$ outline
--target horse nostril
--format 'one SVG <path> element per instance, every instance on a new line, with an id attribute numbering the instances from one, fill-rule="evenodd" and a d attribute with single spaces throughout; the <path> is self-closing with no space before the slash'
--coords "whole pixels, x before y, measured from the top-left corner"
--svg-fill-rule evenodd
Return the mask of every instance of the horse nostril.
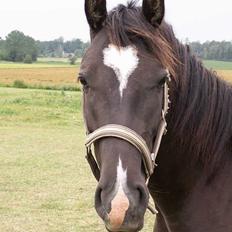
<path id="1" fill-rule="evenodd" d="M 143 192 L 141 188 L 137 188 L 137 189 L 139 193 L 139 200 L 141 201 L 143 198 Z"/>
<path id="2" fill-rule="evenodd" d="M 108 215 L 107 210 L 105 206 L 103 197 L 103 193 L 104 189 L 99 186 L 98 186 L 95 193 L 95 208 L 98 214 L 103 220 L 103 221 L 107 222 L 109 219 L 108 220 Z"/>

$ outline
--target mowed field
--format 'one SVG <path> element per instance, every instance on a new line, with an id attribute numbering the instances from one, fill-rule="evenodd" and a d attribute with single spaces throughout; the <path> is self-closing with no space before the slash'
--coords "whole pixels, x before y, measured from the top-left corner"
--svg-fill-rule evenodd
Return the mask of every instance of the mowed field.
<path id="1" fill-rule="evenodd" d="M 6 86 L 10 87 L 15 85 L 13 84 L 17 81 L 23 82 L 24 84 L 30 88 L 44 88 L 46 87 L 62 89 L 62 88 L 67 87 L 65 88 L 72 87 L 78 89 L 79 85 L 77 82 L 77 77 L 79 70 L 80 60 L 78 60 L 76 65 L 70 65 L 67 59 L 51 58 L 41 58 L 35 63 L 31 64 L 27 64 L 4 62 L 0 62 L 0 86 Z"/>
<path id="2" fill-rule="evenodd" d="M 70 65 L 67 59 L 51 58 L 40 58 L 37 63 L 31 64 L 24 64 L 4 62 L 0 62 L 0 86 L 17 87 L 17 81 L 23 82 L 23 84 L 29 88 L 37 88 L 70 89 L 78 90 L 81 88 L 77 82 L 77 78 L 80 64 L 80 60 L 78 60 L 76 65 Z M 228 81 L 232 81 L 232 62 L 212 61 L 204 61 L 204 64 L 209 68 L 217 71 L 218 75 L 224 79 Z"/>
<path id="3" fill-rule="evenodd" d="M 56 91 L 7 88 L 0 88 L 0 232 L 101 232 L 105 231 L 101 221 L 98 217 L 94 209 L 94 192 L 97 183 L 92 175 L 85 159 L 84 139 L 85 133 L 83 125 L 81 109 L 81 92 Z M 143 231 L 150 232 L 154 222 L 154 218 L 149 212 L 146 217 L 146 225 Z"/>
<path id="4" fill-rule="evenodd" d="M 0 232 L 104 232 L 104 228 L 94 209 L 94 192 L 97 184 L 92 175 L 85 159 L 84 139 L 85 135 L 81 109 L 81 91 L 63 91 L 32 89 L 23 89 L 0 87 Z M 79 65 L 71 66 L 64 60 L 41 60 L 37 63 L 32 65 L 0 63 L 0 85 L 11 85 L 14 81 L 19 80 L 31 85 L 55 85 L 63 86 L 68 85 L 77 85 L 76 80 Z M 217 72 L 222 74 L 227 81 L 232 81 L 232 63 L 206 61 L 206 65 L 213 68 L 217 67 Z M 154 222 L 154 216 L 147 212 L 144 232 L 151 232 Z"/>

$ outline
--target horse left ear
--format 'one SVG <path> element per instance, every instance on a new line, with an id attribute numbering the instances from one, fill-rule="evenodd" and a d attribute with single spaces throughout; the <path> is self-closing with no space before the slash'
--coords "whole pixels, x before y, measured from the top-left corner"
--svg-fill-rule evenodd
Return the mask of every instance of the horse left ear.
<path id="1" fill-rule="evenodd" d="M 107 16 L 106 0 L 85 0 L 85 9 L 86 17 L 92 32 L 95 33 L 99 32 L 103 26 L 105 20 Z"/>
<path id="2" fill-rule="evenodd" d="M 160 25 L 164 17 L 165 11 L 165 5 L 164 0 L 143 0 L 142 10 L 145 17 L 150 23 L 154 26 Z"/>

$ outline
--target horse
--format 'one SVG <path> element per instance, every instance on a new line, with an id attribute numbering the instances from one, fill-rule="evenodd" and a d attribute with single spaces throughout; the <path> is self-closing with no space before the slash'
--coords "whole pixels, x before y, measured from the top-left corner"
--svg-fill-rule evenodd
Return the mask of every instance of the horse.
<path id="1" fill-rule="evenodd" d="M 95 209 L 103 221 L 107 230 L 112 232 L 121 231 L 127 232 L 140 231 L 144 224 L 144 215 L 149 205 L 149 194 L 155 202 L 157 213 L 153 232 L 232 232 L 232 89 L 231 85 L 220 79 L 216 73 L 205 68 L 202 63 L 192 52 L 188 45 L 184 45 L 176 38 L 172 28 L 164 19 L 165 11 L 165 5 L 164 0 L 143 0 L 142 6 L 137 6 L 136 1 L 130 1 L 127 6 L 119 5 L 108 13 L 105 0 L 85 0 L 85 11 L 90 30 L 91 43 L 82 60 L 79 76 L 79 80 L 83 87 L 83 111 L 87 134 L 86 146 L 87 150 L 87 158 L 94 174 L 98 181 L 95 196 Z M 94 154 L 90 148 L 94 143 Z"/>

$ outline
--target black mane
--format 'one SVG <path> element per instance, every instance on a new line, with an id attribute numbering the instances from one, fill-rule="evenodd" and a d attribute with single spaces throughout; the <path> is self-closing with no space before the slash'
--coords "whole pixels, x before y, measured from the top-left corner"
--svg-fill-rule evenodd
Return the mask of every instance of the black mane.
<path id="1" fill-rule="evenodd" d="M 171 42 L 177 58 L 182 63 L 176 70 L 178 79 L 173 94 L 173 109 L 171 117 L 170 124 L 177 140 L 183 147 L 186 153 L 193 154 L 192 158 L 196 161 L 201 161 L 205 166 L 212 165 L 211 167 L 219 165 L 222 157 L 226 150 L 232 150 L 232 86 L 217 76 L 216 72 L 206 69 L 201 62 L 191 51 L 187 45 L 183 45 L 175 38 L 173 33 L 170 42 Z"/>

